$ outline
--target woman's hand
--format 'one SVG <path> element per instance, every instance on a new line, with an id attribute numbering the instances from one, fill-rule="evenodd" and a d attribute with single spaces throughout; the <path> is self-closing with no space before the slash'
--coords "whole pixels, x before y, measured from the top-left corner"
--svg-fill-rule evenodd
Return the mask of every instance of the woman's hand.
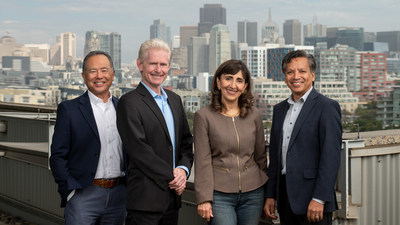
<path id="1" fill-rule="evenodd" d="M 211 202 L 205 202 L 198 205 L 198 215 L 202 217 L 202 218 L 207 220 L 207 222 L 209 222 L 211 217 L 213 217 L 212 211 L 212 207 Z"/>

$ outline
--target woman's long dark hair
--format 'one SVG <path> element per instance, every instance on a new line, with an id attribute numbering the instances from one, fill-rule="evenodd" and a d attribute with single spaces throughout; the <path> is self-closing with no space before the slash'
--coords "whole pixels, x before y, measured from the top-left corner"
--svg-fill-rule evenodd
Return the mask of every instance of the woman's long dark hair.
<path id="1" fill-rule="evenodd" d="M 246 117 L 250 109 L 253 105 L 253 98 L 251 87 L 251 76 L 249 71 L 247 67 L 241 60 L 237 60 L 231 59 L 221 64 L 218 68 L 213 78 L 211 86 L 211 106 L 214 110 L 222 112 L 226 109 L 221 100 L 221 92 L 218 88 L 217 81 L 217 77 L 220 81 L 223 74 L 236 74 L 241 70 L 245 81 L 247 85 L 246 89 L 243 92 L 239 97 L 238 104 L 240 111 L 240 117 Z"/>

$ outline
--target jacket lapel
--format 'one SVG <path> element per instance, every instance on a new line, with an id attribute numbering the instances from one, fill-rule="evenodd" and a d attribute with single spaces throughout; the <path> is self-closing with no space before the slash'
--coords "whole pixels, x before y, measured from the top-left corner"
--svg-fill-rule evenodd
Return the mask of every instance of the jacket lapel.
<path id="1" fill-rule="evenodd" d="M 289 108 L 289 103 L 288 105 L 287 98 L 284 102 L 284 104 L 275 112 L 279 115 L 276 115 L 276 119 L 277 127 L 280 127 L 279 138 L 279 152 L 281 152 L 282 148 L 283 134 L 283 126 L 286 115 Z M 281 153 L 279 153 L 279 158 L 281 155 Z"/>
<path id="2" fill-rule="evenodd" d="M 116 110 L 117 107 L 118 99 L 116 97 L 112 96 L 112 97 L 113 104 Z"/>
<path id="3" fill-rule="evenodd" d="M 162 113 L 156 102 L 153 97 L 147 89 L 140 83 L 138 87 L 137 86 L 137 91 L 144 97 L 142 98 L 144 102 L 152 111 L 155 115 L 159 121 L 163 129 L 165 134 L 168 136 L 169 140 L 171 140 L 166 123 L 166 122 Z"/>
<path id="4" fill-rule="evenodd" d="M 299 115 L 297 119 L 293 130 L 288 148 L 288 152 L 289 151 L 300 130 L 300 129 L 308 116 L 310 113 L 316 102 L 317 94 L 316 90 L 313 88 L 303 106 Z"/>
<path id="5" fill-rule="evenodd" d="M 92 130 L 95 134 L 98 139 L 99 137 L 99 135 L 96 123 L 93 112 L 90 102 L 89 95 L 88 97 L 88 92 L 85 92 L 81 97 L 79 102 L 80 102 L 81 106 L 80 104 L 79 108 L 83 116 L 88 123 Z"/>
<path id="6" fill-rule="evenodd" d="M 176 99 L 173 98 L 169 96 L 168 99 L 168 103 L 170 106 L 172 113 L 174 121 L 175 143 L 177 147 L 179 142 L 179 139 L 178 141 L 179 134 L 177 132 L 181 131 L 179 130 L 181 129 L 177 129 L 179 126 L 178 122 L 180 121 L 179 118 L 181 115 L 176 111 L 180 108 L 179 107 L 177 104 Z"/>

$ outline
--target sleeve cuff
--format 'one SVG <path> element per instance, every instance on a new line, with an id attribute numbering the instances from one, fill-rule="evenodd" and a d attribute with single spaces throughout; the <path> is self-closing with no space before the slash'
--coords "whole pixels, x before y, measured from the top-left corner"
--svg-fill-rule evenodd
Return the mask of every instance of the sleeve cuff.
<path id="1" fill-rule="evenodd" d="M 325 201 L 319 199 L 313 198 L 312 197 L 313 200 L 323 205 L 325 204 Z"/>
<path id="2" fill-rule="evenodd" d="M 186 172 L 187 178 L 188 180 L 189 175 L 189 171 L 187 167 L 185 166 L 178 166 L 175 168 L 180 168 L 184 170 Z"/>

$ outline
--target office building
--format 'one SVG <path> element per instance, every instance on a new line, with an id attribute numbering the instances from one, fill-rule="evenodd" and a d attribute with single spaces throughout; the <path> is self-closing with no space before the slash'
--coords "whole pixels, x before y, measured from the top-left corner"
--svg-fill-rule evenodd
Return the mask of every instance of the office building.
<path id="1" fill-rule="evenodd" d="M 67 63 L 70 63 L 76 59 L 76 34 L 68 32 L 65 32 L 56 37 L 56 43 L 50 47 L 50 55 L 49 64 L 52 65 L 62 66 L 66 66 Z"/>
<path id="2" fill-rule="evenodd" d="M 271 9 L 269 9 L 268 20 L 268 21 L 263 24 L 262 29 L 262 38 L 261 42 L 264 43 L 279 43 L 279 27 L 277 23 L 272 21 Z"/>
<path id="3" fill-rule="evenodd" d="M 301 23 L 299 20 L 295 19 L 290 19 L 292 20 L 286 20 L 283 25 L 283 35 L 285 40 L 285 44 L 289 44 L 300 45 L 302 44 L 301 33 Z"/>
<path id="4" fill-rule="evenodd" d="M 188 62 L 188 47 L 186 46 L 183 47 L 173 48 L 172 51 L 171 68 L 174 68 L 179 70 L 183 70 L 186 72 L 187 72 Z"/>
<path id="5" fill-rule="evenodd" d="M 244 47 L 240 49 L 241 55 L 240 61 L 241 59 L 246 65 L 247 66 L 252 77 L 267 77 L 267 51 L 268 47 L 260 46 L 254 47 L 256 46 L 252 46 L 248 47 Z"/>
<path id="6" fill-rule="evenodd" d="M 341 81 L 315 81 L 314 84 L 314 88 L 319 92 L 325 96 L 337 101 L 339 103 L 341 110 L 345 110 L 350 113 L 353 114 L 358 107 L 359 102 L 357 97 L 354 97 L 351 92 L 350 93 L 347 89 L 347 85 L 345 82 Z"/>
<path id="7" fill-rule="evenodd" d="M 334 27 L 332 28 L 327 28 L 328 48 L 332 48 L 333 47 L 337 44 L 343 45 L 347 45 L 359 51 L 363 51 L 364 47 L 364 29 L 359 27 Z"/>
<path id="8" fill-rule="evenodd" d="M 198 36 L 198 26 L 181 26 L 180 29 L 180 47 L 187 46 L 191 43 L 190 42 L 191 37 L 196 36 Z"/>
<path id="9" fill-rule="evenodd" d="M 40 58 L 41 61 L 47 64 L 49 63 L 50 49 L 50 45 L 48 44 L 25 44 L 24 47 L 28 49 L 30 53 L 29 56 L 32 57 L 36 58 Z"/>
<path id="10" fill-rule="evenodd" d="M 16 43 L 16 39 L 14 37 L 8 36 L 4 36 L 0 38 L 0 61 L 3 55 L 4 56 L 12 56 L 14 51 L 14 49 L 18 48 L 22 45 Z"/>
<path id="11" fill-rule="evenodd" d="M 375 32 L 364 32 L 364 42 L 377 42 L 377 37 Z"/>
<path id="12" fill-rule="evenodd" d="M 209 70 L 209 61 L 207 60 L 209 56 L 209 45 L 210 35 L 209 33 L 205 33 L 200 37 L 192 36 L 190 45 L 188 47 L 188 74 L 190 75 L 197 76 L 199 73 L 204 72 L 208 72 Z"/>
<path id="13" fill-rule="evenodd" d="M 214 73 L 219 66 L 224 62 L 230 59 L 231 59 L 231 42 L 230 33 L 227 26 L 222 24 L 218 24 L 213 26 L 210 32 L 209 53 L 209 71 L 207 71 L 211 74 L 215 74 Z"/>
<path id="14" fill-rule="evenodd" d="M 273 111 L 273 107 L 280 102 L 285 100 L 291 95 L 291 91 L 283 81 L 274 81 L 265 77 L 259 77 L 253 79 L 253 86 L 254 98 L 255 96 L 254 102 L 255 106 L 259 109 L 261 114 L 264 117 L 262 118 L 272 122 Z"/>
<path id="15" fill-rule="evenodd" d="M 76 59 L 76 34 L 69 32 L 64 32 L 66 33 L 61 33 L 60 38 L 60 55 L 61 59 L 60 60 L 62 65 L 66 65 L 67 63 L 67 61 L 72 61 Z"/>
<path id="16" fill-rule="evenodd" d="M 326 25 L 318 24 L 317 22 L 317 18 L 315 15 L 313 18 L 313 22 L 310 24 L 304 25 L 303 28 L 303 36 L 304 38 L 309 37 L 326 37 L 327 33 L 327 27 Z"/>
<path id="17" fill-rule="evenodd" d="M 305 37 L 304 40 L 304 45 L 307 46 L 314 46 L 315 48 L 326 49 L 327 49 L 327 37 Z"/>
<path id="18" fill-rule="evenodd" d="M 169 26 L 165 26 L 167 25 L 160 19 L 156 19 L 158 20 L 154 20 L 152 25 L 150 27 L 150 39 L 157 38 L 163 40 L 169 44 L 171 47 L 171 31 Z"/>
<path id="19" fill-rule="evenodd" d="M 204 8 L 200 8 L 200 21 L 198 24 L 198 35 L 200 35 L 204 33 L 210 33 L 211 28 L 215 25 L 217 24 L 221 24 L 226 25 L 226 8 L 222 7 L 222 4 L 204 4 Z"/>
<path id="20" fill-rule="evenodd" d="M 390 96 L 392 82 L 386 80 L 386 54 L 382 53 L 370 52 L 357 52 L 360 60 L 357 66 L 360 68 L 360 77 L 361 87 L 359 91 L 353 93 L 354 96 L 358 97 L 359 101 L 367 102 L 372 101 L 377 101 L 381 98 Z"/>
<path id="21" fill-rule="evenodd" d="M 389 44 L 389 51 L 396 52 L 400 52 L 400 31 L 386 31 L 384 32 L 377 32 L 377 39 L 375 39 L 379 42 L 385 42 Z"/>
<path id="22" fill-rule="evenodd" d="M 356 53 L 356 50 L 345 45 L 337 45 L 333 48 L 329 49 L 317 49 L 314 56 L 317 62 L 316 75 L 315 80 L 323 82 L 343 82 L 347 84 L 348 91 L 353 92 L 361 90 L 361 76 L 359 67 L 359 57 Z"/>
<path id="23" fill-rule="evenodd" d="M 237 24 L 237 31 L 238 35 L 237 39 L 237 43 L 247 43 L 249 47 L 250 46 L 256 46 L 258 45 L 258 41 L 257 39 L 258 35 L 257 30 L 258 30 L 257 26 L 257 22 L 250 22 L 246 20 L 244 21 L 239 21 Z"/>
<path id="24" fill-rule="evenodd" d="M 394 76 L 392 77 L 400 78 L 400 58 L 388 58 L 386 59 L 387 67 L 387 72 L 388 74 Z"/>
<path id="25" fill-rule="evenodd" d="M 105 32 L 91 31 L 87 31 L 86 33 L 86 37 L 84 51 L 84 56 L 85 56 L 90 52 L 96 50 L 100 50 L 108 53 L 112 57 L 115 70 L 116 69 L 120 69 L 121 67 L 121 35 L 117 33 L 113 32 Z"/>
<path id="26" fill-rule="evenodd" d="M 28 56 L 2 56 L 2 68 L 5 69 L 16 71 L 29 71 L 31 70 L 31 66 L 30 57 Z"/>
<path id="27" fill-rule="evenodd" d="M 388 43 L 384 42 L 364 42 L 364 51 L 371 51 L 376 52 L 389 54 L 389 47 Z"/>
<path id="28" fill-rule="evenodd" d="M 387 128 L 388 127 L 396 127 L 396 128 L 400 127 L 400 80 L 395 80 L 392 86 L 392 91 L 390 91 L 390 96 L 388 97 L 379 99 L 379 102 L 377 102 L 377 120 L 383 121 L 382 122 L 383 127 Z"/>
<path id="29" fill-rule="evenodd" d="M 201 91 L 204 92 L 209 92 L 210 90 L 211 85 L 211 81 L 213 77 L 213 76 L 208 73 L 199 73 L 196 80 L 196 88 Z"/>

